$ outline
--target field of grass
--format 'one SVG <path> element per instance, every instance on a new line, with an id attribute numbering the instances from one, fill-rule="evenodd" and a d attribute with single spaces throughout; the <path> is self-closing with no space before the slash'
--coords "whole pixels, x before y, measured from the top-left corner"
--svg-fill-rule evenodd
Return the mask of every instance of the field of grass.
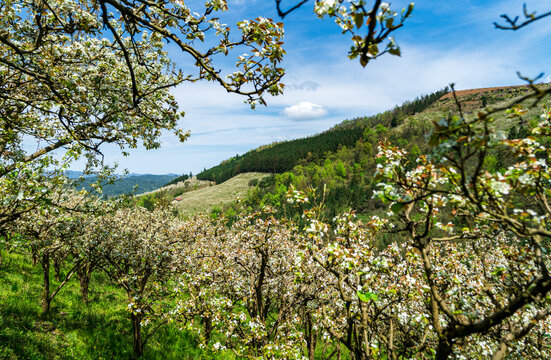
<path id="1" fill-rule="evenodd" d="M 3 263 L 0 269 L 0 359 L 129 359 L 133 358 L 132 329 L 125 294 L 108 280 L 103 273 L 97 271 L 91 284 L 90 302 L 86 305 L 81 301 L 77 279 L 73 280 L 64 287 L 53 301 L 50 315 L 46 317 L 41 316 L 40 299 L 42 275 L 40 266 L 33 267 L 28 256 L 16 253 L 7 253 L 3 251 Z M 161 327 L 147 342 L 143 359 L 222 359 L 225 355 L 218 354 L 214 355 L 199 348 L 192 335 L 178 329 L 177 323 Z M 53 285 L 58 286 L 54 280 Z"/>
<path id="2" fill-rule="evenodd" d="M 176 209 L 185 216 L 189 216 L 201 212 L 210 211 L 217 206 L 222 206 L 239 198 L 245 196 L 249 188 L 249 181 L 257 179 L 261 179 L 270 175 L 266 173 L 242 173 L 220 184 L 203 188 L 185 193 L 180 196 L 182 200 L 174 204 Z"/>

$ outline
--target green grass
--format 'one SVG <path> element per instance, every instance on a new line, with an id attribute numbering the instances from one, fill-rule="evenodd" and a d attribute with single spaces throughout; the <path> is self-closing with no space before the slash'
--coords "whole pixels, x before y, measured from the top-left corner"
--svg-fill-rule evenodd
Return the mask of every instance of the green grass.
<path id="1" fill-rule="evenodd" d="M 217 206 L 221 207 L 225 204 L 235 201 L 239 197 L 244 197 L 250 187 L 248 183 L 252 180 L 263 178 L 270 175 L 265 173 L 242 173 L 220 184 L 188 192 L 181 195 L 182 200 L 175 204 L 176 209 L 185 216 L 188 216 L 202 212 L 208 212 Z"/>
<path id="2" fill-rule="evenodd" d="M 0 359 L 30 359 L 34 360 L 59 359 L 133 359 L 132 329 L 130 321 L 130 315 L 126 307 L 126 294 L 114 285 L 99 271 L 94 273 L 90 288 L 90 303 L 84 304 L 81 299 L 77 280 L 70 281 L 53 300 L 50 314 L 46 317 L 41 316 L 40 300 L 42 275 L 40 266 L 32 266 L 29 255 L 19 253 L 2 251 L 3 263 L 0 269 Z M 230 351 L 223 353 L 214 353 L 200 348 L 192 332 L 180 330 L 178 324 L 173 323 L 162 326 L 148 341 L 145 347 L 144 360 L 163 359 L 206 360 L 210 359 L 235 360 L 235 355 Z M 344 348 L 342 359 L 350 359 Z M 53 280 L 52 288 L 58 284 Z M 318 349 L 321 355 L 322 343 Z"/>
<path id="3" fill-rule="evenodd" d="M 3 252 L 4 262 L 0 270 L 0 359 L 131 359 L 133 354 L 132 331 L 129 314 L 126 308 L 126 295 L 110 282 L 101 272 L 95 273 L 90 290 L 90 302 L 86 305 L 81 300 L 77 280 L 72 281 L 53 299 L 51 312 L 48 317 L 41 317 L 40 301 L 42 274 L 39 266 L 33 267 L 28 257 L 22 254 Z M 162 326 L 151 338 L 146 345 L 143 359 L 203 359 L 226 358 L 221 354 L 213 354 L 200 349 L 192 335 L 179 330 L 175 324 Z"/>

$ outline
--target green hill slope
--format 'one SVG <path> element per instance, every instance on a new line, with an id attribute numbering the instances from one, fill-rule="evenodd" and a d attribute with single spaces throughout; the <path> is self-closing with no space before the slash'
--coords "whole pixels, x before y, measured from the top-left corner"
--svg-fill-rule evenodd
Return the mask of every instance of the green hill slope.
<path id="1" fill-rule="evenodd" d="M 186 192 L 178 196 L 179 200 L 173 201 L 173 205 L 179 212 L 185 216 L 189 216 L 201 212 L 216 210 L 223 206 L 236 200 L 237 198 L 246 196 L 249 189 L 259 181 L 268 176 L 268 174 L 262 173 L 242 173 L 220 184 L 201 188 L 196 190 Z"/>
<path id="2" fill-rule="evenodd" d="M 420 113 L 405 118 L 396 126 L 385 126 L 381 123 L 374 127 L 364 127 L 361 136 L 353 146 L 342 146 L 335 152 L 327 153 L 325 157 L 310 161 L 304 161 L 297 165 L 290 171 L 271 176 L 263 181 L 261 185 L 252 190 L 242 204 L 234 205 L 233 212 L 244 205 L 253 208 L 265 205 L 270 205 L 283 210 L 285 214 L 300 217 L 302 210 L 288 204 L 286 200 L 286 194 L 291 187 L 304 191 L 315 204 L 323 201 L 325 208 L 325 215 L 330 218 L 341 212 L 351 208 L 365 214 L 381 210 L 383 206 L 371 197 L 376 186 L 371 179 L 377 163 L 376 156 L 379 141 L 390 141 L 393 145 L 405 148 L 413 167 L 419 155 L 426 154 L 428 149 L 427 136 L 431 131 L 434 123 L 460 112 L 455 101 L 451 96 L 444 96 Z M 464 116 L 472 116 L 485 105 L 489 106 L 511 100 L 529 90 L 525 87 L 503 87 L 505 88 L 469 90 L 458 94 Z M 526 134 L 534 118 L 541 114 L 540 106 L 544 104 L 551 105 L 551 99 L 543 98 L 537 108 L 531 108 L 532 103 L 521 104 L 526 111 L 520 119 L 505 112 L 494 115 L 494 132 L 511 139 Z M 496 171 L 507 166 L 513 157 L 502 148 L 497 148 L 487 158 L 489 170 Z"/>
<path id="3" fill-rule="evenodd" d="M 302 161 L 315 161 L 325 157 L 327 153 L 335 152 L 342 146 L 354 146 L 361 138 L 366 127 L 374 127 L 378 125 L 389 127 L 398 126 L 406 117 L 423 111 L 448 92 L 448 87 L 434 93 L 421 96 L 412 101 L 408 101 L 395 108 L 373 116 L 359 118 L 345 121 L 331 129 L 316 135 L 305 138 L 263 146 L 227 160 L 216 166 L 199 173 L 196 177 L 201 180 L 208 180 L 220 183 L 238 174 L 248 172 L 258 172 L 281 173 L 290 170 Z"/>

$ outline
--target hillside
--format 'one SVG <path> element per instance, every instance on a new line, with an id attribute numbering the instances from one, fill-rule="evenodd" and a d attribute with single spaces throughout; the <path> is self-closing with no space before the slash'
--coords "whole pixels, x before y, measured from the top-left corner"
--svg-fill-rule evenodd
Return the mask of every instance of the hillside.
<path id="1" fill-rule="evenodd" d="M 173 180 L 169 183 L 156 189 L 140 194 L 133 199 L 137 205 L 147 208 L 148 210 L 152 210 L 157 207 L 163 207 L 167 206 L 175 201 L 178 201 L 183 194 L 192 191 L 215 185 L 215 183 L 211 181 L 199 180 L 195 177 L 189 177 L 188 175 L 184 175 Z M 185 179 L 181 181 L 176 181 L 179 179 Z"/>
<path id="2" fill-rule="evenodd" d="M 291 186 L 307 193 L 314 202 L 323 202 L 325 206 L 325 217 L 330 218 L 351 208 L 363 214 L 369 214 L 380 211 L 384 208 L 383 204 L 373 199 L 372 195 L 376 187 L 372 180 L 372 175 L 375 169 L 377 149 L 379 141 L 388 141 L 392 144 L 406 149 L 411 163 L 421 154 L 427 153 L 428 149 L 427 135 L 432 131 L 434 124 L 445 118 L 458 114 L 457 104 L 451 96 L 445 96 L 435 101 L 431 106 L 416 114 L 407 117 L 397 126 L 386 126 L 380 123 L 373 127 L 365 127 L 360 138 L 353 146 L 342 146 L 335 152 L 327 153 L 325 157 L 313 161 L 305 160 L 289 171 L 277 174 L 263 181 L 262 186 L 257 186 L 243 202 L 248 207 L 256 208 L 267 205 L 282 209 L 285 214 L 294 215 L 297 220 L 302 213 L 294 207 L 287 204 L 286 195 Z M 488 106 L 510 101 L 529 90 L 525 87 L 504 87 L 467 90 L 458 95 L 463 113 L 468 116 L 483 108 L 483 103 Z M 493 131 L 511 139 L 526 135 L 532 120 L 541 114 L 541 106 L 531 108 L 532 102 L 521 103 L 524 113 L 520 119 L 505 112 L 495 114 Z M 513 158 L 505 149 L 497 148 L 487 156 L 489 170 L 496 171 L 509 165 Z M 551 99 L 547 96 L 539 104 L 551 105 Z M 231 212 L 237 211 L 243 206 L 235 204 Z"/>
<path id="3" fill-rule="evenodd" d="M 224 182 L 232 177 L 242 173 L 251 172 L 255 172 L 278 173 L 290 170 L 302 159 L 316 159 L 322 157 L 327 152 L 332 152 L 338 149 L 339 146 L 349 146 L 354 144 L 361 136 L 361 132 L 356 128 L 339 128 L 305 138 L 266 145 L 250 151 L 243 155 L 234 157 L 224 161 L 218 165 L 202 172 L 197 175 L 198 179 L 214 181 L 218 183 Z"/>
<path id="4" fill-rule="evenodd" d="M 365 128 L 380 125 L 391 127 L 397 126 L 407 117 L 423 111 L 449 91 L 448 87 L 428 95 L 423 95 L 385 112 L 370 116 L 345 121 L 326 131 L 309 137 L 262 146 L 239 156 L 234 157 L 224 161 L 220 164 L 197 174 L 197 179 L 214 181 L 220 183 L 238 174 L 248 172 L 257 172 L 280 173 L 290 170 L 302 161 L 316 161 L 326 157 L 327 153 L 335 152 L 341 147 L 345 146 L 349 147 L 354 146 L 361 137 Z"/>
<path id="5" fill-rule="evenodd" d="M 356 147 L 358 141 L 365 142 L 366 130 L 370 129 L 376 133 L 376 139 L 371 142 L 371 146 L 376 148 L 378 137 L 387 136 L 402 142 L 412 135 L 421 138 L 431 129 L 431 121 L 437 121 L 442 117 L 457 111 L 455 100 L 447 87 L 431 94 L 419 96 L 415 99 L 378 114 L 344 121 L 330 129 L 319 134 L 304 138 L 261 146 L 242 155 L 233 157 L 217 165 L 198 174 L 196 178 L 221 183 L 241 173 L 252 172 L 264 172 L 278 174 L 290 171 L 297 166 L 313 163 L 320 163 L 341 149 Z M 526 86 L 505 86 L 497 87 L 463 90 L 455 92 L 462 104 L 462 109 L 465 114 L 469 114 L 477 110 L 523 94 L 531 90 Z M 417 134 L 414 127 L 422 126 L 421 133 Z M 416 134 L 407 134 L 412 131 Z"/>
<path id="6" fill-rule="evenodd" d="M 215 210 L 229 203 L 234 201 L 238 198 L 246 196 L 249 189 L 260 180 L 268 176 L 268 174 L 262 173 L 242 173 L 220 184 L 206 187 L 184 193 L 177 197 L 181 200 L 174 200 L 173 203 L 178 212 L 186 216 L 201 212 Z"/>

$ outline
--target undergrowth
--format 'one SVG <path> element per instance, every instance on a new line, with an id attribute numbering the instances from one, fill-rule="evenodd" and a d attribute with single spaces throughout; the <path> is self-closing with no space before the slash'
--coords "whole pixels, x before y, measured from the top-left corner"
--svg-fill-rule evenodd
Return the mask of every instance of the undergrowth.
<path id="1" fill-rule="evenodd" d="M 23 254 L 2 252 L 3 262 L 0 268 L 0 359 L 131 359 L 133 355 L 132 330 L 125 294 L 103 274 L 99 271 L 94 274 L 90 290 L 90 300 L 88 304 L 82 303 L 77 280 L 72 281 L 63 288 L 53 301 L 50 314 L 46 317 L 41 316 L 40 297 L 42 289 L 42 274 L 39 266 L 33 266 L 29 258 Z M 177 324 L 167 324 L 159 329 L 148 341 L 143 359 L 223 359 L 232 357 L 220 353 L 214 354 L 201 349 L 192 334 L 179 329 Z M 57 286 L 52 272 L 53 286 Z"/>

